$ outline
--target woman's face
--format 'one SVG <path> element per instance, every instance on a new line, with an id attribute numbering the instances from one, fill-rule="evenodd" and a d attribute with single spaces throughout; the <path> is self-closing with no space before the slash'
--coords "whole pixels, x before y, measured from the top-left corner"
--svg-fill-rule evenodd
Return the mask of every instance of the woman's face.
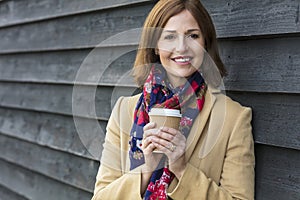
<path id="1" fill-rule="evenodd" d="M 175 88 L 176 87 L 185 83 L 187 78 L 193 74 L 200 66 L 203 60 L 205 42 L 200 28 L 197 22 L 194 18 L 189 11 L 185 10 L 180 13 L 170 18 L 167 23 L 158 41 L 157 47 L 161 63 L 167 72 L 168 78 Z"/>

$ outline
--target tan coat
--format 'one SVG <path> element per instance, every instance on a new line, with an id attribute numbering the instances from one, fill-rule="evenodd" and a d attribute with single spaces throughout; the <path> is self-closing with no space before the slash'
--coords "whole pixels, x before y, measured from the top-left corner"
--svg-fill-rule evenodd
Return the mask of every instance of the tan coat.
<path id="1" fill-rule="evenodd" d="M 254 146 L 251 125 L 251 109 L 244 107 L 222 94 L 217 90 L 213 90 L 209 89 L 205 96 L 205 104 L 203 109 L 196 119 L 187 140 L 187 146 L 185 156 L 188 161 L 187 166 L 183 175 L 180 180 L 174 179 L 168 189 L 168 196 L 175 200 L 187 200 L 191 199 L 200 200 L 247 199 L 254 199 L 254 167 L 255 163 L 254 154 Z M 100 165 L 95 186 L 93 200 L 101 200 L 99 199 L 112 200 L 118 199 L 127 200 L 137 200 L 142 199 L 140 195 L 140 186 L 141 182 L 140 167 L 130 172 L 129 169 L 130 164 L 128 153 L 131 127 L 133 123 L 133 114 L 139 95 L 132 97 L 121 97 L 117 102 L 108 123 L 106 137 Z"/>

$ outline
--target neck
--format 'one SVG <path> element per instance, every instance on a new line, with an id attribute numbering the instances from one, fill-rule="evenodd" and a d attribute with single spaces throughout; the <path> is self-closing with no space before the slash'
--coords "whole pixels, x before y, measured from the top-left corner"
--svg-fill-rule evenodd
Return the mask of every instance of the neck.
<path id="1" fill-rule="evenodd" d="M 187 81 L 187 78 L 183 77 L 175 77 L 171 75 L 167 74 L 168 78 L 170 82 L 174 88 L 184 85 Z"/>

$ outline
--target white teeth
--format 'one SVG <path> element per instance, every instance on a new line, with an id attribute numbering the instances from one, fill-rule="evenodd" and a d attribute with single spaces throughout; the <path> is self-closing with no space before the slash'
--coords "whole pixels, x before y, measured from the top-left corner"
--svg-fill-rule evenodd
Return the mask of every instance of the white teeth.
<path id="1" fill-rule="evenodd" d="M 185 58 L 177 58 L 173 59 L 177 62 L 181 62 L 184 63 L 185 62 L 189 62 L 191 59 L 187 57 Z"/>

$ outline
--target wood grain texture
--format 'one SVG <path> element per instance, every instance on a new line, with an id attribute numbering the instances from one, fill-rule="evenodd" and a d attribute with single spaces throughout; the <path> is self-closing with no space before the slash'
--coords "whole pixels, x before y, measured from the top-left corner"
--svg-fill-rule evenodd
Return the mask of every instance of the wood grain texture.
<path id="1" fill-rule="evenodd" d="M 16 26 L 9 27 L 0 29 L 0 36 L 1 40 L 0 47 L 0 53 L 34 51 L 47 50 L 70 49 L 89 48 L 94 47 L 102 42 L 106 39 L 119 33 L 128 30 L 141 27 L 150 9 L 149 5 L 141 5 L 134 5 L 130 8 L 128 7 L 105 10 L 101 12 L 92 12 L 92 13 L 76 15 L 62 18 L 49 20 L 45 22 L 44 21 Z M 137 45 L 138 38 L 132 38 Z"/>
<path id="2" fill-rule="evenodd" d="M 299 172 L 300 164 L 300 155 L 299 150 L 295 150 L 283 148 L 278 148 L 269 146 L 261 145 L 256 145 L 255 149 L 256 153 L 256 198 L 257 200 L 272 199 L 299 200 L 300 196 L 300 170 Z"/>
<path id="3" fill-rule="evenodd" d="M 221 42 L 221 54 L 228 71 L 228 75 L 225 79 L 225 85 L 227 90 L 242 91 L 288 93 L 300 93 L 300 51 L 299 47 L 300 41 L 300 37 L 292 37 L 290 38 L 278 38 L 262 39 L 239 41 L 227 41 Z"/>
<path id="4" fill-rule="evenodd" d="M 23 196 L 17 194 L 16 191 L 12 191 L 8 188 L 4 187 L 1 185 L 0 186 L 0 200 L 29 200 Z"/>
<path id="5" fill-rule="evenodd" d="M 45 0 L 24 0 L 22 1 L 5 1 L 1 2 L 0 11 L 0 27 L 2 27 L 37 21 L 44 20 L 48 20 L 52 18 L 56 18 L 65 16 L 69 15 L 73 15 L 81 13 L 98 11 L 98 12 L 104 9 L 111 9 L 122 6 L 131 5 L 138 3 L 148 2 L 151 0 L 103 0 L 99 1 L 89 0 L 79 0 L 75 1 L 61 0 L 51 0 L 53 1 Z"/>
<path id="6" fill-rule="evenodd" d="M 279 38 L 252 40 L 240 40 L 220 41 L 220 50 L 221 56 L 228 70 L 229 74 L 224 80 L 226 89 L 233 91 L 277 92 L 288 93 L 300 93 L 300 50 L 298 46 L 300 39 L 299 37 L 289 37 L 287 38 Z M 112 86 L 119 84 L 134 86 L 133 80 L 130 75 L 130 71 L 133 65 L 135 57 L 135 47 L 131 46 L 127 47 L 112 47 L 100 49 L 107 53 L 91 53 L 93 49 L 85 50 L 81 50 L 35 53 L 0 55 L 0 80 L 4 81 L 23 82 L 52 83 L 74 84 L 80 68 L 86 67 L 85 65 L 91 65 L 95 73 L 102 73 L 100 80 L 96 82 L 100 85 Z M 120 57 L 112 61 L 110 65 L 106 66 L 100 61 L 107 60 L 106 56 L 109 56 L 119 51 L 126 52 L 124 55 L 120 53 Z"/>
<path id="7" fill-rule="evenodd" d="M 84 14 L 67 16 L 62 18 L 56 18 L 51 20 L 9 27 L 0 29 L 0 36 L 2 39 L 0 45 L 0 53 L 19 52 L 64 49 L 73 49 L 93 47 L 109 37 L 117 33 L 135 28 L 141 28 L 144 21 L 153 4 L 145 3 L 147 4 L 137 4 L 130 7 L 126 7 L 104 10 L 100 12 L 93 12 Z M 298 34 L 300 30 L 299 19 L 299 0 L 269 1 L 244 1 L 240 0 L 230 1 L 205 1 L 204 3 L 210 12 L 213 18 L 219 38 L 244 37 L 268 35 L 292 33 Z M 137 37 L 135 43 L 139 43 Z"/>
<path id="8" fill-rule="evenodd" d="M 35 172 L 9 162 L 0 159 L 1 173 L 0 180 L 0 184 L 7 188 L 9 188 L 17 193 L 18 193 L 26 198 L 34 200 L 43 199 L 47 198 L 47 200 L 54 200 L 61 199 L 59 200 L 82 199 L 91 199 L 92 195 L 91 193 L 65 184 L 54 180 Z"/>
<path id="9" fill-rule="evenodd" d="M 88 158 L 93 160 L 97 159 L 90 154 L 89 150 L 92 143 L 96 143 L 99 152 L 102 152 L 102 146 L 104 139 L 105 130 L 107 122 L 84 118 L 76 118 L 89 128 L 84 131 L 86 132 L 79 132 L 78 128 L 76 128 L 73 117 L 69 116 L 59 115 L 47 113 L 4 108 L 0 108 L 0 133 L 9 136 L 43 146 Z"/>
<path id="10" fill-rule="evenodd" d="M 74 115 L 95 119 L 108 120 L 114 103 L 119 96 L 130 96 L 135 93 L 135 88 L 130 88 L 122 87 L 118 88 L 108 87 L 100 87 L 96 90 L 95 99 L 91 98 L 96 88 L 88 86 L 79 86 L 79 96 L 72 101 L 72 87 L 63 85 L 49 85 L 23 84 L 8 83 L 0 85 L 0 95 L 1 97 L 0 106 L 20 109 L 33 110 L 40 112 L 46 112 L 70 116 Z M 250 106 L 253 110 L 253 125 L 256 142 L 289 148 L 300 149 L 299 131 L 300 129 L 299 125 L 300 99 L 300 94 L 294 94 L 260 93 L 238 92 L 227 91 L 227 94 L 235 100 L 246 106 Z M 78 109 L 72 111 L 72 103 L 78 106 Z M 278 130 L 285 130 L 283 133 Z M 93 111 L 95 105 L 96 112 Z"/>
<path id="11" fill-rule="evenodd" d="M 25 168 L 44 175 L 68 185 L 85 190 L 92 193 L 95 181 L 95 175 L 97 172 L 99 166 L 98 162 L 88 159 L 82 157 L 78 157 L 68 153 L 47 148 L 33 143 L 27 142 L 14 138 L 3 135 L 0 135 L 0 146 L 1 152 L 0 158 L 9 162 L 16 164 Z"/>
<path id="12" fill-rule="evenodd" d="M 112 108 L 118 97 L 123 95 L 131 96 L 134 92 L 136 88 L 118 87 L 106 87 L 86 86 L 78 86 L 76 89 L 79 96 L 72 98 L 73 86 L 67 85 L 53 85 L 22 83 L 23 84 L 15 83 L 0 83 L 0 106 L 43 112 L 47 112 L 71 116 L 75 115 L 76 116 L 102 120 L 107 120 L 110 115 Z M 75 105 L 80 110 L 74 110 Z M 73 103 L 73 109 L 71 108 Z"/>
<path id="13" fill-rule="evenodd" d="M 300 102 L 300 94 L 281 94 L 271 93 L 269 94 L 241 92 L 242 93 L 230 92 L 226 93 L 235 100 L 239 102 L 243 105 L 251 107 L 253 112 L 253 131 L 256 143 L 259 143 L 283 147 L 295 149 L 300 150 L 300 141 L 299 134 L 300 126 L 299 122 Z"/>
<path id="14" fill-rule="evenodd" d="M 218 38 L 237 37 L 247 37 L 257 35 L 281 34 L 290 33 L 299 33 L 300 29 L 299 14 L 299 10 L 300 0 L 275 0 L 271 1 L 265 0 L 261 1 L 249 0 L 225 0 L 227 1 L 219 0 L 202 0 L 203 4 L 208 10 L 213 19 L 217 32 Z"/>

